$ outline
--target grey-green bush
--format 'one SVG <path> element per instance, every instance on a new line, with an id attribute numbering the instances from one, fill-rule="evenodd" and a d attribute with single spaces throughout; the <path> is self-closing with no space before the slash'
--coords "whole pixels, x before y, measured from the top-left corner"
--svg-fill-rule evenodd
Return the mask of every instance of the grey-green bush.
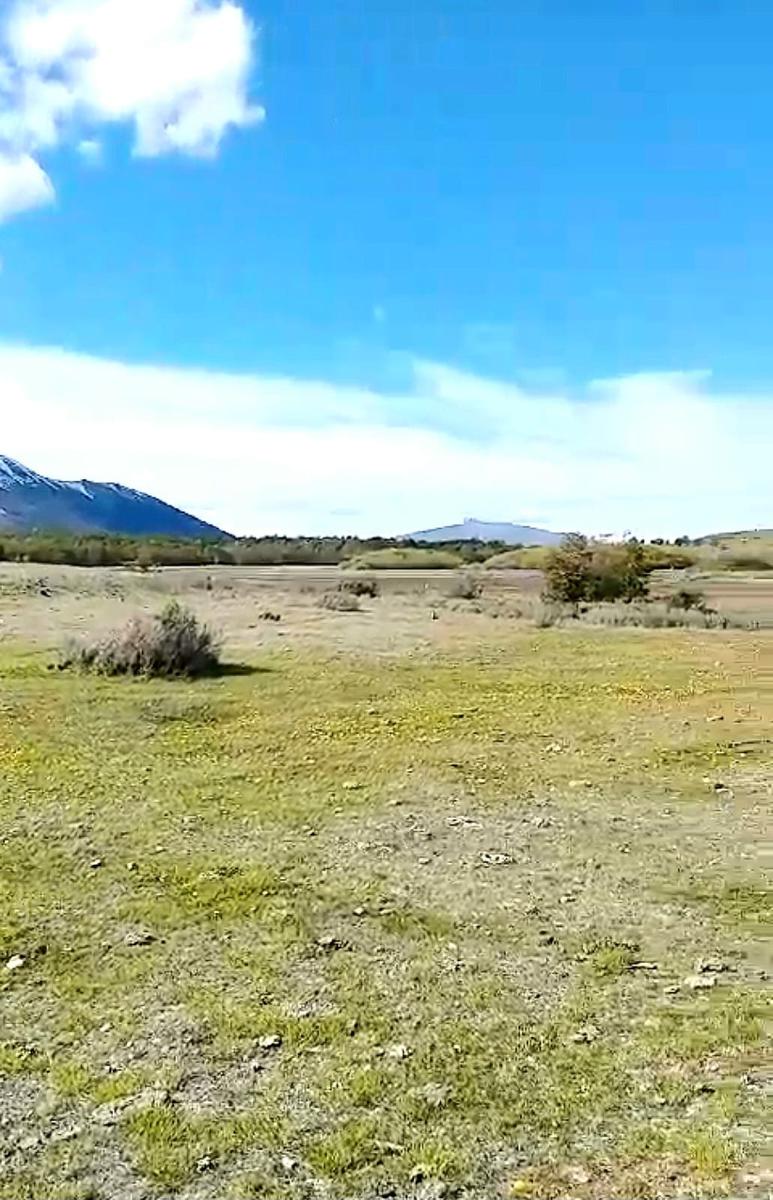
<path id="1" fill-rule="evenodd" d="M 336 591 L 324 593 L 319 600 L 320 607 L 331 611 L 344 612 L 353 612 L 360 611 L 361 606 L 358 597 L 347 592 Z"/>
<path id="2" fill-rule="evenodd" d="M 126 675 L 152 677 L 197 677 L 215 672 L 220 663 L 220 646 L 213 632 L 176 600 L 172 600 L 154 617 L 134 617 L 123 627 L 94 642 L 73 643 L 67 648 L 60 664 L 61 669 L 76 669 L 109 675 Z"/>
<path id="3" fill-rule="evenodd" d="M 378 584 L 374 579 L 362 578 L 352 578 L 341 581 L 338 585 L 338 591 L 342 593 L 347 593 L 356 597 L 365 597 L 373 599 L 377 598 L 379 594 L 379 589 Z"/>

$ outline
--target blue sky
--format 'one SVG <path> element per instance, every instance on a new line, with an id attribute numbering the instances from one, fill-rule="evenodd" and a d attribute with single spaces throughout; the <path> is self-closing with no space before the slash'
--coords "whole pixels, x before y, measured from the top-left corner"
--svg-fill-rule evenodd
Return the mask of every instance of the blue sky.
<path id="1" fill-rule="evenodd" d="M 773 523 L 773 498 L 763 448 L 773 437 L 773 341 L 769 336 L 773 243 L 770 47 L 773 13 L 758 3 L 655 0 L 642 4 L 439 0 L 295 0 L 15 0 L 0 9 L 0 450 L 59 475 L 117 476 L 239 529 L 398 531 L 475 515 L 538 521 L 560 527 L 666 533 Z"/>

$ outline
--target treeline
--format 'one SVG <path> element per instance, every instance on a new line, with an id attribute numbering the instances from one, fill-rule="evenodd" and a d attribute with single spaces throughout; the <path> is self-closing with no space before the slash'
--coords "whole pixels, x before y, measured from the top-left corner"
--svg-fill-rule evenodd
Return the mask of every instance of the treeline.
<path id="1" fill-rule="evenodd" d="M 79 535 L 63 533 L 36 533 L 22 534 L 0 532 L 0 561 L 71 565 L 88 567 L 111 566 L 126 566 L 145 569 L 162 566 L 275 565 L 335 566 L 371 552 L 396 548 L 433 548 L 431 544 L 386 538 L 322 537 L 268 537 L 221 541 L 109 535 Z M 464 563 L 482 562 L 505 548 L 502 542 L 458 541 L 434 547 L 458 555 Z"/>

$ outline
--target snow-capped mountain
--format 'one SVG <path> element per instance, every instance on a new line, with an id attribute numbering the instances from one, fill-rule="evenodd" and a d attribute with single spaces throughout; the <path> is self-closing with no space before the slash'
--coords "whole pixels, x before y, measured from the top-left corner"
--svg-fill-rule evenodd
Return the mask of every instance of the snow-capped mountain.
<path id="1" fill-rule="evenodd" d="M 16 531 L 53 530 L 80 533 L 111 533 L 143 536 L 158 535 L 164 536 L 221 538 L 227 536 L 223 531 L 152 496 L 115 483 L 100 483 L 84 480 L 71 482 L 52 479 L 37 473 L 11 458 L 0 455 L 0 527 Z"/>

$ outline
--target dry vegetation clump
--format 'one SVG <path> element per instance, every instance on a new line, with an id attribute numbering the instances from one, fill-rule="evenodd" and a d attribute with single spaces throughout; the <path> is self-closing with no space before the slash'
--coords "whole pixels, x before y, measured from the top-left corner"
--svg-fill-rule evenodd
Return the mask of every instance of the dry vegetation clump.
<path id="1" fill-rule="evenodd" d="M 336 612 L 343 612 L 347 613 L 361 611 L 361 605 L 358 597 L 349 592 L 339 591 L 326 592 L 319 598 L 319 606 L 324 609 Z"/>
<path id="2" fill-rule="evenodd" d="M 373 579 L 363 578 L 352 578 L 341 581 L 338 585 L 337 590 L 342 593 L 349 594 L 358 597 L 363 597 L 374 599 L 378 597 L 379 593 L 379 587 L 377 581 Z"/>
<path id="3" fill-rule="evenodd" d="M 462 572 L 454 579 L 447 594 L 451 598 L 472 601 L 479 599 L 483 592 L 483 584 L 472 572 Z"/>
<path id="4" fill-rule="evenodd" d="M 215 672 L 220 664 L 220 645 L 214 633 L 189 610 L 175 600 L 170 600 L 160 613 L 150 617 L 134 617 L 123 627 L 96 641 L 72 643 L 67 647 L 60 663 L 60 669 L 75 669 L 112 676 L 125 675 L 152 677 L 197 677 Z"/>

